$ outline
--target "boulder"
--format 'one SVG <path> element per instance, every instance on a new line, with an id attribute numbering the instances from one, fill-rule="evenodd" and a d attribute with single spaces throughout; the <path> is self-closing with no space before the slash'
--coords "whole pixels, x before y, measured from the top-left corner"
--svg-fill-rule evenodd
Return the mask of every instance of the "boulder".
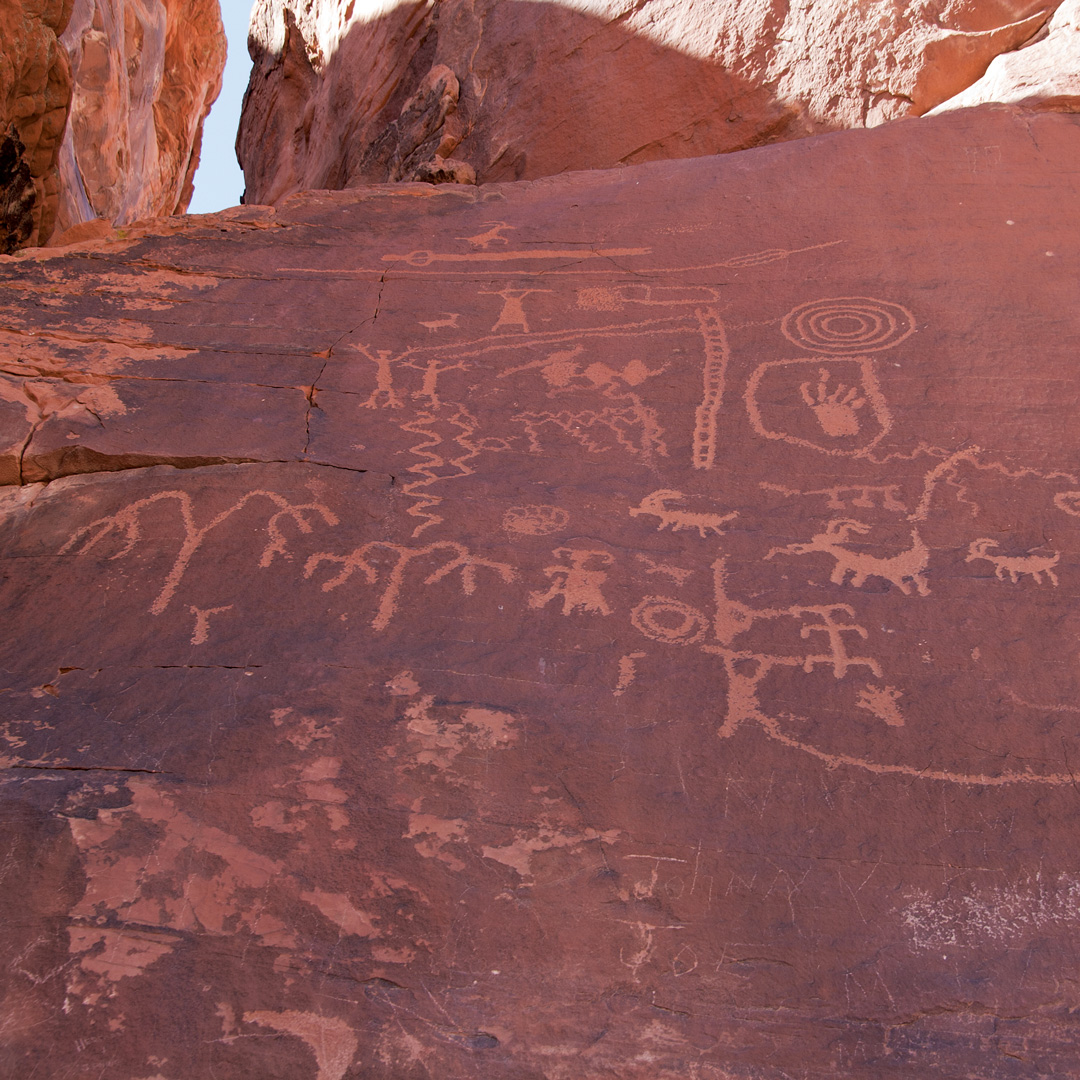
<path id="1" fill-rule="evenodd" d="M 78 245 L 0 257 L 1 556 L 6 634 L 0 636 L 0 970 L 6 1075 L 173 1080 L 206 1076 L 328 1080 L 710 1080 L 1026 1078 L 1080 1076 L 1080 886 L 1075 777 L 1080 746 L 1080 434 L 1075 426 L 1080 117 L 993 106 L 751 150 L 737 156 L 653 163 L 514 184 L 369 186 L 83 237 Z"/>
<path id="2" fill-rule="evenodd" d="M 720 153 L 837 129 L 865 127 L 930 110 L 980 79 L 991 60 L 1033 38 L 1056 7 L 1054 0 L 991 0 L 974 4 L 952 0 L 854 0 L 820 5 L 732 0 L 708 4 L 619 0 L 576 0 L 572 3 L 454 0 L 397 4 L 330 0 L 257 0 L 249 41 L 254 63 L 237 143 L 250 203 L 273 203 L 301 189 L 343 189 L 384 181 L 481 182 L 530 179 L 562 172 Z"/>

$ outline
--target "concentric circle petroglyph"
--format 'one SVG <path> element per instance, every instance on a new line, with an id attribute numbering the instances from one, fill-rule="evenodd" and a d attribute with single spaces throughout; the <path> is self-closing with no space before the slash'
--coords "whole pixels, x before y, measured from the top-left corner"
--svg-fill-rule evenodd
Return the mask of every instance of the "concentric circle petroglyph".
<path id="1" fill-rule="evenodd" d="M 897 304 L 868 297 L 840 297 L 816 300 L 798 306 L 785 316 L 781 325 L 782 332 L 792 343 L 816 352 L 847 354 L 880 351 L 894 346 L 908 337 L 914 331 L 914 318 L 907 309 Z"/>
<path id="2" fill-rule="evenodd" d="M 631 612 L 631 620 L 636 629 L 653 640 L 671 644 L 690 644 L 700 640 L 708 627 L 708 619 L 702 612 L 690 605 L 670 597 L 648 596 Z"/>

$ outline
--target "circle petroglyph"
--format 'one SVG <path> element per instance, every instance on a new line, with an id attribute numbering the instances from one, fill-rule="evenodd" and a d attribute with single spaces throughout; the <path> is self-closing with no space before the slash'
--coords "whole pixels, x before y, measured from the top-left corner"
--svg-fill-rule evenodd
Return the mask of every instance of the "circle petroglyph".
<path id="1" fill-rule="evenodd" d="M 691 644 L 700 640 L 708 627 L 708 619 L 702 612 L 690 605 L 669 597 L 648 596 L 631 612 L 631 620 L 636 629 L 653 640 L 671 644 Z"/>
<path id="2" fill-rule="evenodd" d="M 798 306 L 785 316 L 781 325 L 782 332 L 792 343 L 816 352 L 843 354 L 875 352 L 890 348 L 905 340 L 914 331 L 914 318 L 908 310 L 900 305 L 868 297 L 841 297 L 816 300 Z"/>
<path id="3" fill-rule="evenodd" d="M 546 505 L 513 506 L 505 512 L 502 519 L 502 526 L 508 533 L 540 536 L 553 534 L 564 528 L 569 522 L 569 513 L 561 507 Z"/>

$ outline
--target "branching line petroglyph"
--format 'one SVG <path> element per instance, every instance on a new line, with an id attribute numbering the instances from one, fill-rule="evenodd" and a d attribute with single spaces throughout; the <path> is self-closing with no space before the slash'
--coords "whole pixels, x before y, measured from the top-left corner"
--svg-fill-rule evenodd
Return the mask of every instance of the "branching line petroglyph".
<path id="1" fill-rule="evenodd" d="M 142 537 L 141 515 L 149 507 L 164 500 L 176 500 L 184 530 L 184 538 L 179 552 L 159 594 L 150 607 L 151 613 L 157 615 L 165 611 L 176 591 L 193 557 L 209 533 L 256 498 L 265 498 L 280 509 L 270 517 L 267 525 L 268 541 L 259 560 L 259 566 L 264 568 L 270 565 L 277 554 L 288 558 L 287 541 L 281 527 L 283 519 L 290 518 L 302 534 L 309 534 L 314 530 L 310 518 L 321 517 L 325 524 L 331 526 L 338 524 L 338 518 L 326 507 L 317 503 L 295 505 L 277 493 L 265 490 L 252 490 L 200 528 L 196 524 L 191 498 L 186 492 L 175 490 L 160 492 L 130 504 L 115 514 L 100 519 L 79 529 L 60 549 L 60 555 L 78 549 L 85 554 L 114 530 L 124 535 L 125 543 L 121 550 L 109 558 L 116 559 L 127 555 Z"/>
<path id="2" fill-rule="evenodd" d="M 456 570 L 461 570 L 463 592 L 471 596 L 477 588 L 476 570 L 481 567 L 490 570 L 507 583 L 516 579 L 517 571 L 507 564 L 475 557 L 463 544 L 449 541 L 436 542 L 420 548 L 412 548 L 384 541 L 370 541 L 344 556 L 326 552 L 312 554 L 305 564 L 304 577 L 310 579 L 322 562 L 340 564 L 340 572 L 322 584 L 323 592 L 337 588 L 360 569 L 368 584 L 376 584 L 381 568 L 371 559 L 377 552 L 390 552 L 394 559 L 371 626 L 379 632 L 387 627 L 397 609 L 404 583 L 405 569 L 415 560 L 436 553 L 448 553 L 452 558 L 422 579 L 425 585 L 435 584 Z"/>

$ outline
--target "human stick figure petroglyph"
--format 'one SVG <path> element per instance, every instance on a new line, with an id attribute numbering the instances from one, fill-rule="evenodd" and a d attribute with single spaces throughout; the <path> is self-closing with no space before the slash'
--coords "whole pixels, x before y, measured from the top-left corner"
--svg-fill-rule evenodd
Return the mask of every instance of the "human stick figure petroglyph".
<path id="1" fill-rule="evenodd" d="M 738 511 L 724 515 L 696 512 L 670 507 L 666 504 L 687 497 L 681 492 L 669 489 L 659 489 L 644 497 L 638 507 L 629 508 L 628 513 L 632 516 L 648 515 L 659 518 L 658 532 L 670 525 L 673 532 L 688 528 L 696 528 L 702 540 L 706 538 L 706 530 L 710 530 L 720 537 L 724 534 L 722 525 L 738 516 Z"/>
<path id="2" fill-rule="evenodd" d="M 467 596 L 475 593 L 477 586 L 476 572 L 478 568 L 487 568 L 508 584 L 518 576 L 516 570 L 507 564 L 484 559 L 471 554 L 465 546 L 457 542 L 439 541 L 416 549 L 378 539 L 361 545 L 345 556 L 322 551 L 311 555 L 305 564 L 304 577 L 310 579 L 322 562 L 339 564 L 341 568 L 338 574 L 322 583 L 322 592 L 331 591 L 341 585 L 360 569 L 368 584 L 376 584 L 381 569 L 372 559 L 379 552 L 389 552 L 393 560 L 371 627 L 378 631 L 386 629 L 397 610 L 403 587 L 406 568 L 414 561 L 435 554 L 451 557 L 422 580 L 425 585 L 435 584 L 459 569 L 462 576 L 462 589 Z"/>
<path id="3" fill-rule="evenodd" d="M 764 558 L 771 559 L 778 554 L 799 555 L 822 553 L 830 555 L 836 562 L 830 578 L 832 584 L 845 585 L 848 574 L 852 575 L 851 585 L 861 587 L 871 575 L 879 577 L 895 585 L 906 595 L 911 595 L 912 584 L 920 595 L 929 595 L 929 589 L 925 576 L 925 571 L 929 562 L 929 551 L 915 528 L 911 532 L 911 547 L 894 556 L 883 558 L 854 551 L 847 547 L 853 532 L 865 536 L 872 526 L 849 519 L 834 519 L 827 524 L 824 532 L 815 534 L 809 541 L 771 549 Z"/>
<path id="4" fill-rule="evenodd" d="M 394 388 L 393 381 L 392 365 L 405 360 L 408 354 L 394 356 L 391 350 L 376 350 L 374 353 L 364 345 L 352 345 L 351 347 L 376 365 L 376 386 L 367 399 L 360 406 L 364 408 L 379 408 L 381 399 L 381 407 L 396 408 L 404 408 L 404 403 Z"/>
<path id="5" fill-rule="evenodd" d="M 529 327 L 523 305 L 523 301 L 526 297 L 535 293 L 547 293 L 553 291 L 548 289 L 526 288 L 524 289 L 505 289 L 496 291 L 486 290 L 482 292 L 487 295 L 497 295 L 503 299 L 503 305 L 498 319 L 492 327 L 492 332 L 504 326 L 517 326 L 525 333 L 529 333 Z"/>
<path id="6" fill-rule="evenodd" d="M 881 667 L 870 657 L 849 657 L 841 635 L 853 633 L 863 639 L 869 632 L 852 621 L 840 621 L 853 610 L 846 605 L 830 605 L 827 609 L 796 606 L 784 609 L 756 608 L 728 596 L 726 558 L 722 555 L 713 564 L 714 617 L 671 597 L 646 597 L 632 613 L 631 622 L 644 636 L 663 644 L 694 647 L 719 659 L 725 675 L 726 705 L 717 735 L 722 738 L 733 737 L 744 723 L 756 724 L 767 737 L 787 747 L 808 754 L 830 768 L 849 766 L 878 775 L 892 775 L 971 786 L 1001 786 L 1022 783 L 1036 783 L 1057 786 L 1076 783 L 1072 772 L 1038 774 L 1030 769 L 987 774 L 877 761 L 851 754 L 828 751 L 787 733 L 782 725 L 802 719 L 788 714 L 778 718 L 767 714 L 759 700 L 760 687 L 773 670 L 797 668 L 809 673 L 819 663 L 828 663 L 838 681 L 849 677 L 853 668 L 865 667 L 880 679 Z M 801 627 L 799 636 L 806 640 L 813 631 L 826 631 L 830 652 L 820 657 L 752 651 L 735 647 L 738 638 L 761 620 L 800 617 L 810 614 L 822 620 L 820 624 Z M 897 702 L 903 692 L 892 686 L 867 683 L 857 694 L 856 707 L 867 710 L 890 727 L 905 727 Z M 1054 712 L 1072 707 L 1052 707 Z"/>
<path id="7" fill-rule="evenodd" d="M 1042 584 L 1044 574 L 1055 587 L 1060 583 L 1053 569 L 1060 561 L 1060 553 L 1056 552 L 1051 556 L 1028 555 L 1020 556 L 1008 556 L 994 553 L 993 549 L 999 549 L 1000 545 L 995 540 L 988 538 L 977 538 L 970 543 L 966 563 L 979 560 L 991 562 L 995 569 L 995 576 L 1000 580 L 1004 580 L 1007 574 L 1012 584 L 1018 584 L 1023 575 L 1031 576 L 1035 583 Z"/>
<path id="8" fill-rule="evenodd" d="M 313 530 L 310 518 L 321 517 L 324 523 L 331 526 L 338 524 L 338 518 L 326 507 L 318 503 L 294 504 L 275 492 L 260 489 L 248 492 L 230 507 L 217 515 L 201 528 L 196 525 L 191 497 L 186 492 L 175 490 L 160 492 L 130 504 L 115 514 L 100 519 L 79 529 L 60 549 L 60 555 L 72 551 L 82 542 L 81 552 L 88 552 L 113 530 L 124 534 L 126 541 L 123 549 L 110 557 L 114 559 L 127 555 L 142 537 L 141 515 L 149 507 L 163 500 L 175 500 L 179 508 L 184 534 L 182 545 L 160 592 L 149 609 L 155 616 L 165 611 L 176 591 L 194 555 L 210 532 L 254 499 L 265 498 L 278 508 L 267 523 L 268 541 L 257 564 L 263 568 L 269 566 L 276 554 L 288 558 L 287 540 L 281 528 L 282 519 L 291 519 L 302 534 L 310 534 Z"/>
<path id="9" fill-rule="evenodd" d="M 603 615 L 611 615 L 611 610 L 601 591 L 601 587 L 607 579 L 608 574 L 602 567 L 611 566 L 615 557 L 604 551 L 560 547 L 552 551 L 556 558 L 568 560 L 570 565 L 560 564 L 544 568 L 544 573 L 553 582 L 547 591 L 539 590 L 530 593 L 528 601 L 530 607 L 536 609 L 544 607 L 552 600 L 561 598 L 563 603 L 562 615 L 567 616 L 578 610 L 585 612 L 597 612 Z"/>

